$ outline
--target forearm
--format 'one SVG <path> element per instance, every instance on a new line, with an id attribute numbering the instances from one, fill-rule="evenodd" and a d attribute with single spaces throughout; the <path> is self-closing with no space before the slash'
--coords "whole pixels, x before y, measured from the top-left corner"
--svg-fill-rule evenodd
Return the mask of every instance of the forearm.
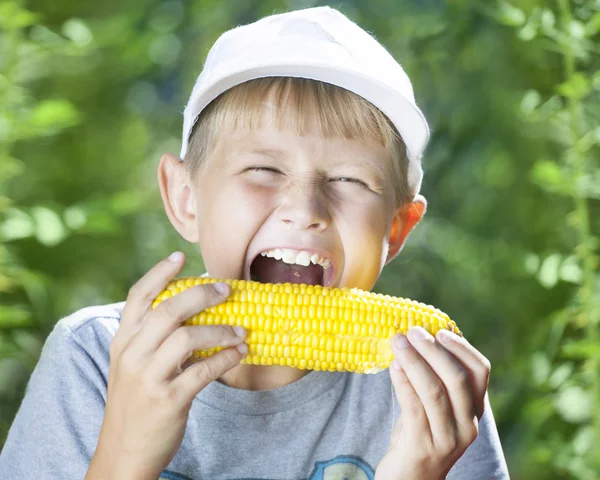
<path id="1" fill-rule="evenodd" d="M 84 480 L 107 480 L 111 479 L 130 480 L 157 480 L 161 474 L 152 471 L 147 467 L 140 467 L 132 465 L 125 461 L 122 453 L 108 451 L 99 444 L 91 461 Z"/>
<path id="2" fill-rule="evenodd" d="M 128 474 L 118 473 L 122 471 L 119 466 L 114 465 L 92 460 L 89 468 L 84 480 L 107 480 L 117 478 L 125 480 L 157 480 L 159 476 L 142 472 L 131 472 Z"/>

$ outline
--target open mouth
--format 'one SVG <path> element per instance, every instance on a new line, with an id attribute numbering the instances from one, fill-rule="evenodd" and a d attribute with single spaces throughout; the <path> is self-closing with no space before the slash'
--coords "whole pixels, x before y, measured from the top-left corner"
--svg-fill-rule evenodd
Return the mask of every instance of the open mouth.
<path id="1" fill-rule="evenodd" d="M 257 255 L 250 266 L 250 274 L 251 280 L 263 283 L 286 283 L 331 286 L 333 279 L 333 267 L 330 259 L 318 253 L 305 250 L 283 249 L 276 248 L 271 250 L 266 250 Z"/>

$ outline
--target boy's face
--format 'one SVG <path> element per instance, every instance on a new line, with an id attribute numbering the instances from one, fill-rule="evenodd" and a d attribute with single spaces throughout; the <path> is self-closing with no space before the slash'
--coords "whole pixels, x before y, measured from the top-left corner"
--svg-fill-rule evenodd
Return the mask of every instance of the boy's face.
<path id="1" fill-rule="evenodd" d="M 221 133 L 208 162 L 191 185 L 186 183 L 183 164 L 171 155 L 163 156 L 159 169 L 159 181 L 166 209 L 172 223 L 187 241 L 198 243 L 209 275 L 216 278 L 250 279 L 274 283 L 308 283 L 339 287 L 356 287 L 367 290 L 372 289 L 384 265 L 397 254 L 409 232 L 420 219 L 426 203 L 422 197 L 410 207 L 398 208 L 394 203 L 391 162 L 384 147 L 374 141 L 312 136 L 297 136 L 294 132 L 273 127 L 268 121 L 259 130 Z M 305 266 L 307 254 L 295 257 L 284 249 L 294 250 L 295 254 L 305 251 L 317 262 L 329 264 L 326 268 L 318 263 Z M 287 261 L 260 254 L 280 248 Z"/>

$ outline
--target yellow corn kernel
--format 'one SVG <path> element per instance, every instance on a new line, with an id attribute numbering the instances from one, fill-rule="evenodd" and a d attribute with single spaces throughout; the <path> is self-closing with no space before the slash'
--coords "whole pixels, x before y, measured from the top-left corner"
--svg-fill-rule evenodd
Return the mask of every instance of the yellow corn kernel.
<path id="1" fill-rule="evenodd" d="M 172 296 L 195 285 L 224 282 L 231 287 L 232 293 L 225 302 L 206 309 L 187 320 L 184 325 L 205 325 L 220 324 L 245 326 L 248 332 L 247 341 L 250 350 L 241 363 L 256 365 L 279 365 L 305 369 L 332 371 L 349 371 L 357 373 L 376 373 L 390 366 L 393 356 L 390 340 L 397 333 L 406 334 L 408 327 L 420 325 L 434 336 L 442 328 L 463 336 L 453 320 L 438 309 L 413 300 L 370 292 L 354 288 L 335 288 L 297 284 L 275 284 L 203 277 L 186 277 L 173 280 L 156 298 L 152 305 L 153 309 Z M 194 351 L 194 357 L 205 358 L 218 352 L 222 347 Z"/>

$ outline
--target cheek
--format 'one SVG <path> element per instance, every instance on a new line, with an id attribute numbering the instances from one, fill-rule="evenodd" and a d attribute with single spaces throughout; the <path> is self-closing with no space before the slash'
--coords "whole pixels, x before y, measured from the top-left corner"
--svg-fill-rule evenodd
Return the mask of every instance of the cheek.
<path id="1" fill-rule="evenodd" d="M 247 248 L 251 240 L 268 215 L 273 202 L 272 195 L 263 190 L 251 189 L 230 182 L 217 185 L 207 185 L 198 203 L 198 216 L 199 244 L 201 252 L 208 270 L 213 275 L 231 278 L 236 278 L 240 275 Z"/>
<path id="2" fill-rule="evenodd" d="M 365 240 L 372 240 L 377 239 L 381 240 L 386 233 L 388 226 L 385 203 L 379 200 L 373 201 L 367 201 L 361 202 L 355 202 L 346 204 L 340 207 L 338 217 L 342 223 L 355 232 L 354 237 L 359 237 Z"/>
<path id="3" fill-rule="evenodd" d="M 347 280 L 353 284 L 361 285 L 367 289 L 371 289 L 380 272 L 382 264 L 382 258 L 388 227 L 385 205 L 381 201 L 374 204 L 367 204 L 355 205 L 350 209 L 343 211 L 338 218 L 338 229 L 343 245 L 346 263 L 344 269 Z"/>
<path id="4" fill-rule="evenodd" d="M 213 189 L 210 195 L 204 201 L 204 207 L 199 217 L 200 227 L 211 229 L 211 234 L 206 236 L 213 238 L 218 242 L 224 242 L 240 244 L 240 240 L 249 234 L 254 232 L 262 222 L 273 202 L 272 195 L 262 189 L 252 188 L 230 182 Z"/>
<path id="5" fill-rule="evenodd" d="M 277 189 L 273 188 L 240 182 L 240 184 L 234 188 L 240 198 L 242 198 L 249 211 L 254 212 L 259 212 L 266 211 L 276 203 L 277 193 Z"/>
<path id="6" fill-rule="evenodd" d="M 252 230 L 253 235 L 271 213 L 276 203 L 276 195 L 273 190 L 245 184 L 241 183 L 231 187 L 227 193 L 227 197 L 222 200 L 228 205 L 229 215 L 235 219 L 232 226 L 239 233 L 240 227 Z M 245 234 L 247 230 L 243 230 Z"/>

